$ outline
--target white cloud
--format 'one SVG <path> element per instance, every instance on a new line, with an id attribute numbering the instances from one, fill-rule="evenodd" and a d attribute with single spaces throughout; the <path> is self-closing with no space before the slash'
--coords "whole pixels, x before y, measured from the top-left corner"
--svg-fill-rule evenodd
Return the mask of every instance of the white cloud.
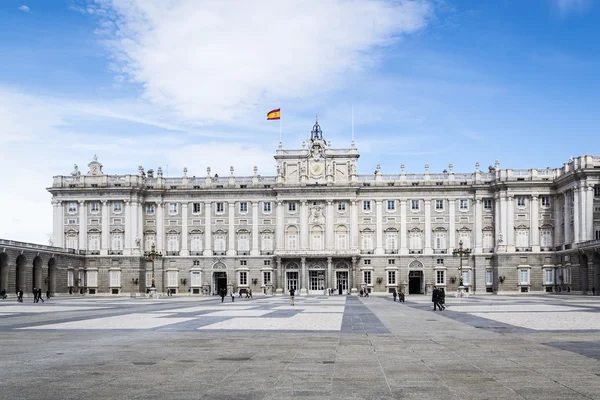
<path id="1" fill-rule="evenodd" d="M 115 73 L 143 86 L 144 95 L 154 103 L 175 110 L 183 117 L 202 123 L 232 121 L 254 110 L 257 104 L 279 105 L 281 100 L 321 94 L 341 84 L 347 76 L 364 70 L 377 62 L 380 49 L 393 43 L 403 34 L 415 32 L 424 27 L 432 14 L 432 6 L 425 0 L 374 1 L 358 0 L 324 0 L 309 6 L 306 2 L 276 0 L 208 2 L 185 0 L 166 2 L 158 0 L 96 0 L 96 9 L 103 11 L 99 31 L 106 34 Z"/>
<path id="2" fill-rule="evenodd" d="M 554 5 L 557 9 L 560 15 L 564 17 L 570 14 L 575 13 L 582 13 L 589 9 L 592 4 L 591 0 L 553 0 Z"/>
<path id="3" fill-rule="evenodd" d="M 30 12 L 30 8 L 26 5 L 22 5 L 18 7 L 18 9 L 24 12 Z"/>

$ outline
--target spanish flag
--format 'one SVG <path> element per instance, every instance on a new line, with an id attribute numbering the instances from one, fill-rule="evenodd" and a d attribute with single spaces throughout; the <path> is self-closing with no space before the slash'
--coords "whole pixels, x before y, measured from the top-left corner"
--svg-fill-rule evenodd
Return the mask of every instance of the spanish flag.
<path id="1" fill-rule="evenodd" d="M 268 112 L 267 115 L 267 120 L 280 120 L 280 117 L 281 113 L 279 108 Z"/>

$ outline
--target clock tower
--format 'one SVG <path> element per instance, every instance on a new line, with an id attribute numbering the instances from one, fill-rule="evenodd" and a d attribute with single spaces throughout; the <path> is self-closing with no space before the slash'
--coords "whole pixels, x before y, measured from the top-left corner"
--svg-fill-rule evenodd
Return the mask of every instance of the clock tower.
<path id="1" fill-rule="evenodd" d="M 278 174 L 277 182 L 282 184 L 321 185 L 345 184 L 356 181 L 356 161 L 359 155 L 354 145 L 347 149 L 335 149 L 331 147 L 331 143 L 324 140 L 322 131 L 317 118 L 311 132 L 310 139 L 303 143 L 301 150 L 285 150 L 280 147 L 277 152 L 276 157 Z"/>

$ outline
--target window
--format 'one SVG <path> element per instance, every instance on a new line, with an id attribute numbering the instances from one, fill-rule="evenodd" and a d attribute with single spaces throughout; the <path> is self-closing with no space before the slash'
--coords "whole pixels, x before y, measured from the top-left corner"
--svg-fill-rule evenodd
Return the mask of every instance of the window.
<path id="1" fill-rule="evenodd" d="M 387 200 L 387 210 L 390 211 L 395 211 L 396 208 L 395 205 L 396 204 L 394 200 Z"/>
<path id="2" fill-rule="evenodd" d="M 272 208 L 271 202 L 263 202 L 263 213 L 270 213 Z"/>
<path id="3" fill-rule="evenodd" d="M 596 230 L 595 233 L 595 238 L 596 240 L 600 240 L 600 230 Z"/>
<path id="4" fill-rule="evenodd" d="M 459 241 L 460 242 L 461 240 L 463 244 L 463 248 L 465 248 L 466 249 L 471 247 L 470 244 L 470 232 L 468 231 L 460 231 L 458 235 Z"/>
<path id="5" fill-rule="evenodd" d="M 388 265 L 394 265 L 395 263 L 395 259 L 388 259 Z"/>
<path id="6" fill-rule="evenodd" d="M 88 250 L 93 251 L 99 251 L 100 249 L 100 234 L 98 233 L 92 233 L 88 234 Z"/>
<path id="7" fill-rule="evenodd" d="M 444 201 L 442 200 L 435 200 L 435 210 L 439 211 L 443 211 L 444 209 Z"/>
<path id="8" fill-rule="evenodd" d="M 78 238 L 77 234 L 68 234 L 66 238 L 66 248 L 71 249 L 78 249 Z"/>
<path id="9" fill-rule="evenodd" d="M 338 202 L 338 211 L 340 212 L 344 212 L 346 210 L 346 206 L 345 202 L 341 201 L 342 202 Z"/>
<path id="10" fill-rule="evenodd" d="M 527 229 L 520 229 L 516 230 L 516 247 L 519 248 L 525 248 L 529 247 L 529 240 L 528 236 L 529 232 Z"/>
<path id="11" fill-rule="evenodd" d="M 411 200 L 411 210 L 414 211 L 419 211 L 419 200 Z"/>
<path id="12" fill-rule="evenodd" d="M 240 260 L 240 265 L 245 266 L 247 265 L 247 260 Z"/>
<path id="13" fill-rule="evenodd" d="M 249 251 L 250 244 L 249 235 L 247 234 L 241 234 L 239 235 L 238 236 L 238 251 L 242 252 L 246 252 Z"/>
<path id="14" fill-rule="evenodd" d="M 167 286 L 170 288 L 174 288 L 178 287 L 178 271 L 176 270 L 168 270 L 167 273 Z"/>
<path id="15" fill-rule="evenodd" d="M 459 209 L 462 211 L 467 211 L 469 208 L 469 204 L 468 200 L 464 199 L 460 199 L 459 202 Z"/>
<path id="16" fill-rule="evenodd" d="M 363 201 L 363 211 L 366 212 L 370 212 L 371 210 L 371 201 Z"/>
<path id="17" fill-rule="evenodd" d="M 388 232 L 385 237 L 386 249 L 387 250 L 397 250 L 397 233 L 395 232 Z"/>
<path id="18" fill-rule="evenodd" d="M 97 283 L 98 281 L 97 277 L 98 271 L 94 270 L 89 270 L 87 271 L 88 283 L 88 287 L 97 287 Z"/>
<path id="19" fill-rule="evenodd" d="M 492 199 L 484 199 L 483 202 L 483 206 L 484 210 L 492 210 Z"/>
<path id="20" fill-rule="evenodd" d="M 68 213 L 71 214 L 75 214 L 77 211 L 77 202 L 69 202 L 68 205 Z"/>
<path id="21" fill-rule="evenodd" d="M 409 249 L 412 250 L 421 250 L 422 248 L 422 234 L 421 232 L 417 230 L 412 230 L 414 231 L 409 232 Z"/>
<path id="22" fill-rule="evenodd" d="M 365 265 L 369 265 L 371 264 L 371 260 L 369 259 L 365 259 L 364 262 Z"/>
<path id="23" fill-rule="evenodd" d="M 322 232 L 312 232 L 312 244 L 311 249 L 314 250 L 323 250 L 323 236 Z"/>
<path id="24" fill-rule="evenodd" d="M 493 271 L 491 270 L 487 270 L 486 273 L 486 285 L 493 285 Z"/>
<path id="25" fill-rule="evenodd" d="M 222 202 L 217 202 L 216 205 L 216 213 L 223 213 L 224 211 L 224 203 Z"/>
<path id="26" fill-rule="evenodd" d="M 200 271 L 192 271 L 191 276 L 191 281 L 190 285 L 193 287 L 198 287 L 202 285 L 201 280 L 201 275 Z"/>
<path id="27" fill-rule="evenodd" d="M 202 238 L 201 234 L 195 233 L 190 235 L 190 251 L 194 252 L 198 252 L 202 251 Z"/>
<path id="28" fill-rule="evenodd" d="M 541 203 L 542 207 L 547 208 L 549 208 L 551 203 L 550 202 L 550 197 L 548 196 L 541 196 Z"/>
<path id="29" fill-rule="evenodd" d="M 226 239 L 224 234 L 216 234 L 214 237 L 214 250 L 218 252 L 222 252 L 226 250 Z"/>
<path id="30" fill-rule="evenodd" d="M 169 203 L 169 213 L 170 215 L 174 215 L 178 213 L 178 203 Z"/>
<path id="31" fill-rule="evenodd" d="M 247 286 L 247 274 L 249 274 L 245 271 L 240 271 L 239 274 L 239 286 Z"/>
<path id="32" fill-rule="evenodd" d="M 193 203 L 192 206 L 192 213 L 195 214 L 199 214 L 201 211 L 201 204 L 199 203 Z"/>
<path id="33" fill-rule="evenodd" d="M 446 245 L 446 232 L 444 231 L 436 231 L 434 234 L 434 248 L 438 250 L 444 250 L 447 248 Z"/>
<path id="34" fill-rule="evenodd" d="M 540 233 L 540 246 L 543 248 L 548 248 L 552 246 L 553 238 L 553 233 L 551 229 L 542 229 Z"/>
<path id="35" fill-rule="evenodd" d="M 263 263 L 264 266 L 270 266 L 271 264 L 271 260 L 264 260 Z"/>
<path id="36" fill-rule="evenodd" d="M 439 285 L 445 285 L 445 271 L 443 270 L 439 270 L 437 271 L 436 272 L 436 284 Z"/>
<path id="37" fill-rule="evenodd" d="M 340 250 L 346 250 L 348 247 L 347 234 L 345 233 L 338 233 L 337 236 L 337 249 Z"/>
<path id="38" fill-rule="evenodd" d="M 112 233 L 111 238 L 111 250 L 120 251 L 124 250 L 123 249 L 123 234 L 121 233 Z"/>
<path id="39" fill-rule="evenodd" d="M 113 203 L 113 212 L 116 213 L 121 213 L 122 211 L 122 202 L 118 201 Z"/>
<path id="40" fill-rule="evenodd" d="M 261 238 L 261 250 L 264 251 L 272 251 L 273 249 L 273 235 L 269 233 L 270 234 L 263 234 Z"/>
<path id="41" fill-rule="evenodd" d="M 470 271 L 468 270 L 463 270 L 463 285 L 470 285 Z"/>
<path id="42" fill-rule="evenodd" d="M 120 287 L 121 285 L 121 271 L 119 270 L 111 270 L 110 272 L 109 270 L 110 287 Z"/>
<path id="43" fill-rule="evenodd" d="M 149 215 L 154 215 L 155 213 L 155 204 L 151 203 L 152 204 L 146 204 L 146 214 Z"/>
<path id="44" fill-rule="evenodd" d="M 600 186 L 595 186 L 594 189 L 594 196 L 596 197 L 600 197 Z"/>
<path id="45" fill-rule="evenodd" d="M 193 264 L 194 266 L 198 266 L 200 265 L 200 261 L 198 260 L 193 260 Z"/>
<path id="46" fill-rule="evenodd" d="M 240 213 L 247 213 L 248 211 L 248 203 L 246 202 L 240 202 L 239 205 L 239 209 Z"/>
<path id="47" fill-rule="evenodd" d="M 362 249 L 365 250 L 373 250 L 373 236 L 372 232 L 363 232 L 362 235 Z"/>
<path id="48" fill-rule="evenodd" d="M 367 271 L 363 271 L 363 280 L 364 284 L 369 285 L 373 284 L 372 283 L 372 271 L 368 270 Z"/>
<path id="49" fill-rule="evenodd" d="M 156 242 L 156 238 L 155 234 L 145 234 L 144 247 L 146 250 L 150 251 L 153 244 L 154 246 Z"/>
<path id="50" fill-rule="evenodd" d="M 179 235 L 175 233 L 173 233 L 167 235 L 167 251 L 170 252 L 178 252 L 179 250 Z"/>
<path id="51" fill-rule="evenodd" d="M 263 271 L 263 285 L 267 285 L 271 283 L 271 271 Z"/>
<path id="52" fill-rule="evenodd" d="M 529 269 L 520 269 L 519 272 L 519 284 L 522 285 L 529 285 Z"/>
<path id="53" fill-rule="evenodd" d="M 570 284 L 570 270 L 569 268 L 565 268 L 564 270 L 563 268 L 563 282 L 566 284 Z"/>
<path id="54" fill-rule="evenodd" d="M 486 249 L 493 249 L 494 247 L 494 240 L 493 231 L 484 231 L 483 234 L 483 248 Z"/>
<path id="55" fill-rule="evenodd" d="M 292 212 L 296 212 L 297 206 L 296 208 L 296 203 L 288 203 L 288 211 L 294 213 Z"/>
<path id="56" fill-rule="evenodd" d="M 392 286 L 396 285 L 396 271 L 392 270 L 388 271 L 387 272 L 387 284 Z"/>
<path id="57" fill-rule="evenodd" d="M 297 238 L 296 234 L 288 234 L 288 250 L 297 250 Z"/>
<path id="58" fill-rule="evenodd" d="M 68 287 L 70 287 L 74 286 L 74 275 L 73 270 L 68 270 Z"/>
<path id="59" fill-rule="evenodd" d="M 554 273 L 553 269 L 545 269 L 544 272 L 544 284 L 546 285 L 550 285 L 554 284 Z"/>
<path id="60" fill-rule="evenodd" d="M 526 204 L 525 199 L 525 197 L 517 197 L 517 207 L 524 208 Z"/>
<path id="61" fill-rule="evenodd" d="M 98 213 L 99 211 L 99 203 L 97 202 L 91 202 L 90 205 L 90 212 L 94 214 Z"/>

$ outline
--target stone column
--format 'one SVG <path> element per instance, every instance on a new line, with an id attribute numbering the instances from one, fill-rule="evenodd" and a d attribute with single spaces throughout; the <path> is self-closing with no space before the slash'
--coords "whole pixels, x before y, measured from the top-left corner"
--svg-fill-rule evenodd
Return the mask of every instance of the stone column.
<path id="1" fill-rule="evenodd" d="M 285 246 L 284 245 L 284 216 L 283 201 L 277 201 L 276 210 L 276 246 L 277 250 L 284 250 Z"/>
<path id="2" fill-rule="evenodd" d="M 259 230 L 258 202 L 253 200 L 252 205 L 252 249 L 250 254 L 253 256 L 257 256 L 260 255 L 259 244 L 259 234 L 258 230 Z"/>
<path id="3" fill-rule="evenodd" d="M 574 229 L 573 242 L 578 243 L 581 239 L 580 232 L 581 234 L 580 215 L 581 206 L 580 193 L 577 187 L 572 190 L 574 194 L 573 215 Z"/>
<path id="4" fill-rule="evenodd" d="M 79 245 L 78 243 L 79 250 L 87 250 L 87 213 L 86 204 L 84 200 L 80 200 L 79 202 Z"/>
<path id="5" fill-rule="evenodd" d="M 496 252 L 498 252 L 501 245 L 499 241 L 501 230 L 501 225 L 500 206 L 499 195 L 497 192 L 494 196 L 494 242 L 495 240 L 494 247 Z"/>
<path id="6" fill-rule="evenodd" d="M 334 250 L 334 218 L 333 203 L 331 200 L 327 200 L 326 217 L 326 250 Z"/>
<path id="7" fill-rule="evenodd" d="M 284 294 L 284 276 L 281 258 L 278 257 L 276 260 L 277 276 L 275 281 L 276 283 L 276 295 L 280 296 Z"/>
<path id="8" fill-rule="evenodd" d="M 138 209 L 139 211 L 139 205 L 138 201 L 134 199 L 131 203 L 130 217 L 131 217 L 131 231 L 132 242 L 131 240 L 132 254 L 140 255 L 139 254 L 140 249 L 137 244 L 138 238 L 140 242 L 140 248 L 141 246 L 141 231 L 137 229 L 139 228 L 138 218 L 139 214 Z"/>
<path id="9" fill-rule="evenodd" d="M 507 241 L 507 252 L 515 252 L 514 223 L 514 198 L 511 194 L 508 198 L 507 211 L 505 221 L 506 219 Z"/>
<path id="10" fill-rule="evenodd" d="M 301 276 L 299 280 L 300 282 L 300 295 L 306 295 L 308 294 L 307 287 L 308 287 L 307 280 L 306 259 L 305 257 L 301 257 Z"/>
<path id="11" fill-rule="evenodd" d="M 236 256 L 235 243 L 235 202 L 231 200 L 228 204 L 228 245 L 227 256 Z"/>
<path id="12" fill-rule="evenodd" d="M 594 222 L 593 224 L 594 216 L 594 186 L 592 185 L 587 186 L 586 207 L 586 214 L 587 218 L 586 222 L 587 224 L 586 235 L 585 240 L 595 240 L 594 229 Z"/>
<path id="13" fill-rule="evenodd" d="M 54 200 L 52 201 L 53 209 L 53 245 L 57 247 L 65 247 L 64 238 L 64 204 L 60 201 Z M 81 227 L 80 230 L 81 233 Z"/>
<path id="14" fill-rule="evenodd" d="M 555 225 L 553 235 L 553 244 L 555 247 L 561 245 L 561 236 L 564 236 L 564 231 L 561 232 L 561 223 L 562 215 L 560 207 L 560 201 L 561 195 L 556 195 L 553 199 L 553 205 L 552 205 L 554 213 L 554 219 Z"/>
<path id="15" fill-rule="evenodd" d="M 182 209 L 182 224 L 181 245 L 181 249 L 180 256 L 189 256 L 188 241 L 188 235 L 189 231 L 188 224 L 188 211 L 189 205 L 187 201 L 181 203 Z"/>
<path id="16" fill-rule="evenodd" d="M 328 257 L 327 260 L 327 272 L 328 286 L 327 284 L 328 289 L 333 289 L 333 282 L 334 284 L 333 277 L 332 258 L 333 257 Z"/>
<path id="17" fill-rule="evenodd" d="M 400 199 L 400 220 L 401 218 L 400 225 L 400 255 L 406 255 L 410 252 L 408 251 L 407 234 L 407 199 Z"/>
<path id="18" fill-rule="evenodd" d="M 475 201 L 475 254 L 482 254 L 482 215 L 483 211 L 482 200 L 481 198 L 476 198 Z M 484 284 L 485 287 L 485 281 Z"/>
<path id="19" fill-rule="evenodd" d="M 132 220 L 131 215 L 131 204 L 129 200 L 126 200 L 124 203 L 125 208 L 124 213 L 125 217 L 125 221 L 124 246 L 123 255 L 131 255 L 132 251 L 132 233 L 131 224 Z"/>
<path id="20" fill-rule="evenodd" d="M 431 225 L 431 199 L 425 199 L 424 204 L 425 210 L 425 231 L 424 240 L 425 238 L 424 254 L 433 254 L 432 245 L 432 240 L 431 236 L 432 232 Z"/>
<path id="21" fill-rule="evenodd" d="M 385 254 L 383 246 L 383 222 L 382 224 L 383 213 L 382 200 L 376 200 L 376 244 L 375 255 L 381 255 Z"/>
<path id="22" fill-rule="evenodd" d="M 350 231 L 351 249 L 355 250 L 359 248 L 358 244 L 359 240 L 358 221 L 358 206 L 356 200 L 352 200 L 351 203 L 350 227 Z"/>
<path id="23" fill-rule="evenodd" d="M 587 214 L 587 207 L 586 203 L 587 203 L 586 189 L 585 182 L 582 182 L 579 189 L 580 193 L 580 241 L 585 241 L 587 234 L 587 224 L 589 217 Z M 593 215 L 592 217 L 592 223 L 593 221 Z"/>
<path id="24" fill-rule="evenodd" d="M 108 200 L 101 200 L 102 208 L 102 229 L 101 248 L 100 255 L 108 255 L 108 251 L 110 243 L 109 244 L 110 236 L 109 232 L 110 226 L 109 219 Z"/>
<path id="25" fill-rule="evenodd" d="M 531 209 L 530 222 L 531 246 L 533 252 L 540 252 L 540 242 L 539 219 L 539 199 L 538 195 L 533 195 L 531 198 Z"/>
<path id="26" fill-rule="evenodd" d="M 145 250 L 144 229 L 144 203 L 142 199 L 138 204 L 137 211 L 138 217 L 137 221 L 138 225 L 138 231 L 137 229 L 138 236 L 140 239 L 140 244 L 139 249 L 141 253 L 142 254 L 143 254 Z"/>
<path id="27" fill-rule="evenodd" d="M 570 215 L 570 211 L 569 192 L 565 190 L 564 195 L 564 205 L 563 212 L 564 234 L 564 239 L 563 241 L 565 245 L 572 243 L 570 220 L 571 221 Z"/>
<path id="28" fill-rule="evenodd" d="M 306 200 L 302 200 L 300 204 L 300 229 L 299 233 L 300 249 L 303 250 L 309 249 L 308 238 L 308 205 Z"/>
<path id="29" fill-rule="evenodd" d="M 208 201 L 204 203 L 205 219 L 205 225 L 204 232 L 205 244 L 203 254 L 205 256 L 213 256 L 212 247 L 212 228 L 211 224 L 212 214 L 212 206 L 211 208 L 212 203 Z"/>
<path id="30" fill-rule="evenodd" d="M 355 294 L 358 292 L 357 281 L 358 283 L 357 273 L 358 275 L 357 257 L 352 257 L 352 267 L 350 275 L 352 276 L 351 289 L 351 294 Z"/>
<path id="31" fill-rule="evenodd" d="M 503 237 L 503 245 L 504 247 L 508 246 L 508 242 L 507 219 L 507 200 L 505 192 L 500 192 L 500 222 L 501 226 L 500 231 Z"/>
<path id="32" fill-rule="evenodd" d="M 456 217 L 455 213 L 456 205 L 456 199 L 448 199 L 449 213 L 449 249 L 453 249 L 457 247 L 456 238 Z"/>
<path id="33" fill-rule="evenodd" d="M 157 228 L 156 239 L 156 251 L 164 253 L 165 249 L 164 244 L 165 239 L 164 220 L 164 204 L 162 200 L 159 200 L 156 205 L 156 224 Z M 156 260 L 155 263 L 156 265 Z"/>

